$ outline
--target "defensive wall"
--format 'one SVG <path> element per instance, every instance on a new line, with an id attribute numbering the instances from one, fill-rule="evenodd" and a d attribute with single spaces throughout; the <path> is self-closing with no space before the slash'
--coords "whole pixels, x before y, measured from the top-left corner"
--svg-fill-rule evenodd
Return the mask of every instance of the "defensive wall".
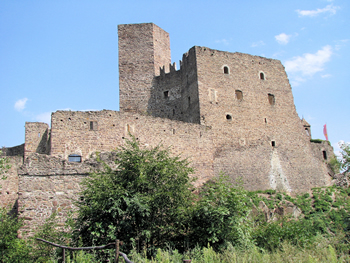
<path id="1" fill-rule="evenodd" d="M 332 147 L 327 143 L 310 143 L 311 127 L 304 119 L 300 120 L 295 108 L 292 91 L 284 68 L 280 61 L 247 54 L 226 52 L 195 46 L 185 53 L 177 69 L 175 63 L 171 64 L 169 34 L 153 23 L 118 25 L 119 45 L 119 71 L 120 111 L 55 111 L 51 117 L 51 128 L 45 123 L 25 123 L 25 145 L 5 152 L 9 155 L 23 151 L 24 163 L 18 170 L 18 177 L 13 176 L 12 188 L 18 187 L 18 209 L 20 216 L 26 220 L 29 233 L 37 225 L 42 223 L 53 211 L 57 211 L 61 225 L 70 209 L 74 211 L 74 201 L 78 196 L 81 180 L 91 172 L 101 168 L 95 157 L 97 152 L 113 158 L 113 150 L 122 145 L 131 134 L 144 146 L 155 146 L 161 144 L 174 154 L 189 159 L 195 170 L 193 176 L 198 178 L 194 185 L 198 186 L 221 173 L 225 173 L 234 182 L 241 181 L 247 190 L 275 189 L 293 194 L 308 191 L 313 187 L 329 185 L 333 175 L 327 163 L 334 155 Z M 17 166 L 13 166 L 12 174 L 15 175 Z"/>

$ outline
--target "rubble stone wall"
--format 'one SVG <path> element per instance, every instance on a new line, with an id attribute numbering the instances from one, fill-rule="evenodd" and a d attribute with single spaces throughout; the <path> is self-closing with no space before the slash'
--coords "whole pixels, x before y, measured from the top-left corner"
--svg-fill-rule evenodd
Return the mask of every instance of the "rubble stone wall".
<path id="1" fill-rule="evenodd" d="M 10 211 L 14 213 L 17 213 L 17 209 L 18 189 L 19 179 L 17 173 L 18 168 L 23 164 L 23 157 L 21 156 L 9 156 L 5 158 L 7 158 L 9 162 L 8 164 L 10 165 L 10 169 L 6 171 L 3 175 L 7 179 L 1 180 L 3 179 L 0 179 L 0 207 L 3 207 Z M 0 177 L 1 178 L 1 174 Z"/>

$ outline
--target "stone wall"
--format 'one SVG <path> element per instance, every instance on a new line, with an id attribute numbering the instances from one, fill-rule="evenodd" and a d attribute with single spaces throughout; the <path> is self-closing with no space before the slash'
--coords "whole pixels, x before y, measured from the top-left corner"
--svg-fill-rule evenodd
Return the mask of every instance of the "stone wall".
<path id="1" fill-rule="evenodd" d="M 9 165 L 12 167 L 3 175 L 7 178 L 4 180 L 0 180 L 0 207 L 3 207 L 15 213 L 17 212 L 18 187 L 19 179 L 17 174 L 17 170 L 23 163 L 23 157 L 21 156 L 8 156 L 10 157 L 6 157 L 9 161 Z"/>
<path id="2" fill-rule="evenodd" d="M 51 145 L 51 155 L 67 160 L 70 154 L 76 154 L 82 157 L 83 161 L 89 158 L 96 152 L 111 151 L 122 145 L 125 139 L 129 137 L 129 133 L 136 137 L 143 145 L 155 146 L 161 143 L 165 147 L 170 147 L 172 153 L 176 155 L 180 155 L 184 158 L 189 158 L 196 170 L 196 174 L 198 178 L 198 184 L 213 176 L 213 156 L 214 148 L 211 128 L 201 125 L 188 123 L 134 113 L 130 113 L 104 110 L 105 111 L 88 112 L 58 111 L 52 114 Z"/>
<path id="3" fill-rule="evenodd" d="M 36 228 L 41 225 L 55 212 L 57 213 L 57 221 L 59 226 L 63 227 L 65 221 L 69 213 L 74 212 L 76 208 L 74 203 L 77 199 L 82 188 L 80 184 L 82 180 L 91 172 L 102 169 L 102 165 L 93 158 L 87 160 L 81 163 L 69 162 L 56 157 L 47 155 L 34 153 L 26 158 L 25 162 L 18 170 L 19 179 L 18 190 L 19 194 L 18 207 L 18 215 L 25 220 L 25 225 L 21 230 L 21 236 L 25 236 L 32 235 Z M 102 154 L 101 157 L 107 163 L 113 165 L 112 159 L 114 154 Z"/>
<path id="4" fill-rule="evenodd" d="M 146 112 L 148 107 L 148 102 L 150 98 L 152 84 L 154 76 L 159 74 L 159 67 L 167 66 L 171 63 L 170 42 L 168 33 L 152 23 L 146 23 L 144 24 L 127 24 L 118 26 L 119 66 L 119 103 L 121 111 L 127 111 Z"/>
<path id="5" fill-rule="evenodd" d="M 193 48 L 183 55 L 183 58 L 180 64 L 180 69 L 176 70 L 175 64 L 170 66 L 170 72 L 168 73 L 161 69 L 160 75 L 154 78 L 153 86 L 151 92 L 151 97 L 148 104 L 148 112 L 153 116 L 192 123 L 200 123 L 200 104 L 198 94 L 198 81 L 196 60 L 195 49 Z"/>
<path id="6" fill-rule="evenodd" d="M 325 185 L 329 182 L 329 175 L 324 172 L 324 165 L 314 157 L 310 142 L 310 138 L 305 132 L 304 127 L 296 111 L 291 88 L 284 68 L 280 61 L 247 54 L 223 52 L 203 47 L 195 47 L 197 65 L 201 123 L 212 127 L 217 152 L 214 161 L 214 169 L 216 174 L 220 171 L 224 171 L 234 180 L 242 178 L 245 187 L 251 190 L 258 189 L 275 188 L 289 192 L 301 192 L 306 191 L 313 187 Z"/>
<path id="7" fill-rule="evenodd" d="M 2 147 L 1 151 L 3 156 L 24 156 L 24 145 L 26 144 L 22 144 L 17 146 L 11 147 Z"/>
<path id="8" fill-rule="evenodd" d="M 34 153 L 38 153 L 49 154 L 50 152 L 50 132 L 49 125 L 45 123 L 37 122 L 26 122 L 25 127 L 25 137 L 24 158 L 25 158 L 31 154 Z"/>

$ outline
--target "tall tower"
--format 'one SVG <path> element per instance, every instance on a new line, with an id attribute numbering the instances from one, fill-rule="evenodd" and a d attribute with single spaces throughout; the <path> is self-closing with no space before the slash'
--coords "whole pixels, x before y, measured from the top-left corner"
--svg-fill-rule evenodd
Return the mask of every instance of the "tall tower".
<path id="1" fill-rule="evenodd" d="M 159 75 L 159 67 L 168 66 L 171 62 L 170 43 L 169 34 L 153 23 L 144 23 L 142 24 L 130 24 L 118 25 L 119 67 L 120 111 L 146 112 L 149 100 L 151 95 L 152 83 L 155 76 Z"/>

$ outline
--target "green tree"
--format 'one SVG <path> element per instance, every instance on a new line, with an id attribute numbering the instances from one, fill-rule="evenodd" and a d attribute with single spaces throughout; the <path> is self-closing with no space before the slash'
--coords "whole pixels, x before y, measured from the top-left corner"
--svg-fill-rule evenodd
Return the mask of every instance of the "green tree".
<path id="1" fill-rule="evenodd" d="M 342 143 L 340 146 L 341 150 L 340 155 L 340 169 L 345 173 L 350 173 L 350 144 L 348 143 Z"/>
<path id="2" fill-rule="evenodd" d="M 252 246 L 253 242 L 251 236 L 251 221 L 248 217 L 251 207 L 251 202 L 247 196 L 247 192 L 241 187 L 234 187 L 229 181 L 227 177 L 221 176 L 206 183 L 200 190 L 199 199 L 194 208 L 192 220 L 191 244 L 197 244 L 203 247 L 207 246 L 208 244 L 217 249 L 221 246 L 225 245 L 229 242 L 238 247 L 246 248 Z"/>
<path id="3" fill-rule="evenodd" d="M 332 158 L 330 161 L 330 165 L 332 168 L 334 172 L 339 173 L 337 172 L 346 173 L 350 173 L 350 144 L 348 143 L 340 143 L 340 147 L 341 151 L 340 152 L 340 156 Z"/>
<path id="4" fill-rule="evenodd" d="M 85 245 L 100 245 L 112 242 L 117 238 L 126 244 L 122 249 L 126 251 L 130 249 L 132 244 L 140 249 L 146 249 L 152 252 L 155 247 L 176 246 L 183 244 L 187 231 L 187 224 L 189 215 L 188 210 L 192 203 L 191 180 L 188 175 L 194 171 L 189 166 L 189 161 L 171 156 L 168 150 L 159 146 L 152 148 L 142 148 L 136 139 L 131 140 L 127 140 L 125 146 L 118 149 L 115 162 L 118 168 L 114 171 L 107 166 L 104 172 L 94 173 L 83 182 L 84 189 L 81 193 L 81 198 L 78 203 L 79 213 L 77 219 L 78 235 L 81 242 Z"/>
<path id="5" fill-rule="evenodd" d="M 24 240 L 17 237 L 17 233 L 19 229 L 20 229 L 22 225 L 22 221 L 17 219 L 16 217 L 8 214 L 6 209 L 0 208 L 0 262 L 7 262 L 11 263 L 18 262 L 32 262 L 30 255 L 30 249 Z"/>

